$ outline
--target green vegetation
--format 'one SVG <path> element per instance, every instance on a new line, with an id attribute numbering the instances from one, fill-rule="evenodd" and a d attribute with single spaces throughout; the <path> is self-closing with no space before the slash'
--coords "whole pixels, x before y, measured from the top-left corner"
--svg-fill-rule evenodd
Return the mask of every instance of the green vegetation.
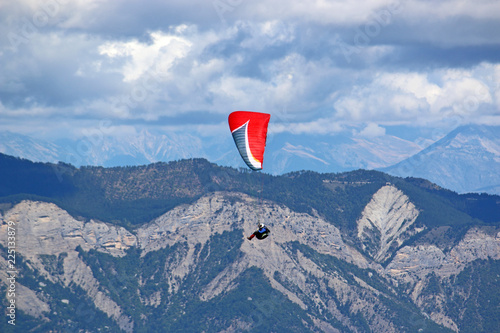
<path id="1" fill-rule="evenodd" d="M 447 291 L 443 294 L 448 296 L 446 308 L 452 319 L 458 324 L 460 331 L 467 332 L 497 332 L 500 326 L 500 294 L 498 286 L 500 285 L 500 260 L 478 260 L 473 262 L 459 274 L 455 277 L 451 278 L 449 282 L 443 282 L 443 287 Z"/>
<path id="2" fill-rule="evenodd" d="M 207 285 L 221 272 L 242 256 L 240 251 L 242 230 L 233 230 L 214 236 L 203 246 L 197 246 L 194 253 L 197 260 L 193 270 L 184 278 L 174 282 L 165 275 L 165 269 L 176 266 L 188 250 L 186 243 L 182 243 L 140 256 L 136 249 L 130 249 L 125 257 L 117 258 L 93 250 L 86 252 L 79 248 L 80 258 L 90 266 L 95 277 L 100 281 L 102 290 L 121 307 L 134 321 L 134 332 L 149 332 L 153 331 L 172 332 L 218 332 L 232 325 L 242 325 L 250 332 L 307 332 L 303 322 L 313 325 L 305 311 L 272 288 L 268 280 L 259 269 L 253 267 L 246 270 L 235 281 L 237 287 L 226 293 L 216 296 L 208 301 L 200 301 L 200 295 L 207 290 Z M 147 300 L 157 295 L 163 300 L 155 308 Z M 172 292 L 171 288 L 177 288 L 178 292 Z"/>
<path id="3" fill-rule="evenodd" d="M 297 242 L 292 242 L 288 244 L 288 248 L 291 253 L 295 253 L 299 251 L 306 257 L 311 260 L 324 271 L 339 277 L 351 286 L 357 286 L 359 293 L 362 294 L 366 293 L 364 286 L 360 285 L 361 280 L 378 292 L 371 295 L 374 299 L 373 303 L 381 303 L 385 308 L 386 317 L 404 332 L 418 331 L 419 328 L 425 328 L 424 331 L 439 332 L 449 332 L 451 331 L 438 325 L 425 317 L 417 307 L 412 302 L 409 297 L 404 297 L 402 293 L 396 293 L 393 287 L 385 278 L 381 276 L 373 269 L 362 269 L 357 266 L 328 255 L 321 254 L 306 246 Z M 341 313 L 350 318 L 359 331 L 371 331 L 371 326 L 366 317 L 361 311 L 354 310 L 357 306 L 348 302 L 344 303 L 337 299 L 336 302 L 338 308 Z M 306 300 L 310 313 L 320 316 L 326 309 L 319 308 L 312 302 Z M 313 276 L 308 276 L 308 282 L 318 286 L 329 284 L 327 282 Z M 330 322 L 333 326 L 342 331 L 349 331 L 349 329 L 330 317 Z M 277 273 L 275 277 L 285 287 L 290 285 L 287 281 L 287 277 Z M 320 294 L 327 292 L 329 297 L 335 296 L 334 290 L 328 289 L 323 291 L 319 287 L 316 292 Z M 291 290 L 295 292 L 301 292 L 296 290 Z"/>
<path id="4" fill-rule="evenodd" d="M 360 170 L 337 174 L 322 174 L 304 171 L 277 176 L 216 166 L 201 158 L 136 167 L 111 168 L 91 167 L 76 168 L 65 164 L 34 163 L 0 154 L 0 212 L 4 212 L 23 199 L 53 202 L 76 217 L 98 219 L 132 229 L 153 219 L 180 204 L 193 202 L 205 194 L 215 191 L 239 192 L 287 206 L 294 211 L 319 215 L 339 228 L 346 243 L 357 248 L 356 221 L 375 192 L 388 183 L 393 184 L 407 195 L 420 211 L 416 224 L 428 229 L 407 240 L 403 245 L 428 242 L 438 244 L 446 251 L 459 241 L 472 225 L 489 226 L 495 233 L 499 224 L 500 204 L 497 196 L 473 194 L 461 195 L 442 189 L 424 180 L 393 177 L 380 172 Z M 103 293 L 119 305 L 127 317 L 134 322 L 134 332 L 218 332 L 226 329 L 254 332 L 310 332 L 314 326 L 310 314 L 341 331 L 370 331 L 371 318 L 335 293 L 326 280 L 310 274 L 306 276 L 307 286 L 317 286 L 317 296 L 333 301 L 340 314 L 349 319 L 349 327 L 342 323 L 329 312 L 328 305 L 319 305 L 307 296 L 287 275 L 277 271 L 273 278 L 284 287 L 296 294 L 308 308 L 303 309 L 274 288 L 264 273 L 256 267 L 247 268 L 233 281 L 230 289 L 205 301 L 200 297 L 218 274 L 229 269 L 241 258 L 242 230 L 233 230 L 212 236 L 206 243 L 190 248 L 183 242 L 146 254 L 137 248 L 130 248 L 124 256 L 119 258 L 93 250 L 87 252 L 78 247 L 79 256 L 91 269 Z M 430 301 L 423 307 L 429 312 L 444 306 L 461 331 L 493 331 L 500 326 L 500 298 L 497 288 L 500 277 L 500 262 L 491 261 L 475 261 L 458 275 L 442 281 L 435 273 L 427 277 L 422 296 Z M 78 285 L 50 281 L 24 261 L 20 254 L 16 266 L 21 273 L 18 282 L 36 292 L 52 309 L 44 315 L 49 321 L 35 319 L 19 310 L 19 331 L 120 331 L 117 323 L 95 307 L 93 302 Z M 298 242 L 289 242 L 285 249 L 297 262 L 299 252 L 327 273 L 337 276 L 363 294 L 372 288 L 378 291 L 371 296 L 379 311 L 402 331 L 448 331 L 427 318 L 405 293 L 408 286 L 395 286 L 373 269 L 363 269 L 334 257 L 322 254 Z M 57 281 L 64 272 L 63 264 L 67 254 L 43 255 L 39 257 L 46 270 Z M 189 253 L 194 262 L 182 278 L 171 273 Z M 444 305 L 432 301 L 438 294 L 447 295 Z M 0 331 L 8 332 L 12 328 L 2 321 Z M 4 258 L 7 250 L 0 247 Z M 240 200 L 228 195 L 228 200 Z"/>
<path id="5" fill-rule="evenodd" d="M 443 311 L 458 325 L 458 329 L 462 332 L 496 332 L 500 326 L 500 294 L 498 287 L 500 280 L 500 261 L 488 259 L 490 260 L 477 260 L 473 262 L 457 275 L 449 278 L 440 278 L 434 273 L 430 273 L 425 279 L 425 286 L 422 291 L 420 297 L 423 307 L 427 313 Z"/>
<path id="6" fill-rule="evenodd" d="M 26 262 L 20 253 L 16 253 L 16 269 L 19 273 L 16 282 L 32 290 L 37 292 L 39 298 L 47 303 L 50 308 L 51 312 L 44 312 L 43 315 L 47 320 L 40 320 L 29 315 L 18 309 L 16 311 L 16 323 L 15 327 L 7 323 L 7 320 L 0 320 L 0 332 L 48 332 L 52 330 L 73 332 L 84 331 L 88 331 L 95 332 L 107 326 L 106 332 L 121 332 L 116 323 L 105 314 L 95 307 L 93 302 L 80 287 L 73 284 L 66 287 L 61 283 L 54 283 L 47 279 L 41 274 L 37 270 L 33 270 Z M 44 256 L 40 259 L 45 263 L 44 268 L 59 270 L 62 259 L 66 256 L 64 253 L 59 256 Z M 1 304 L 4 309 L 6 305 L 6 293 L 2 292 Z M 0 250 L 2 254 L 7 253 L 6 249 L 0 245 Z M 16 292 L 19 301 L 19 288 Z M 57 277 L 59 272 L 53 272 Z"/>
<path id="7" fill-rule="evenodd" d="M 442 201 L 458 210 L 467 214 L 473 218 L 478 219 L 485 223 L 498 225 L 500 221 L 500 211 L 499 196 L 493 195 L 472 193 L 460 195 L 452 191 L 440 188 L 426 180 L 414 178 L 406 178 L 404 182 L 413 184 L 429 193 L 436 194 L 440 197 Z"/>
<path id="8" fill-rule="evenodd" d="M 236 282 L 238 287 L 225 294 L 217 296 L 206 303 L 195 299 L 187 303 L 184 310 L 186 314 L 176 320 L 164 320 L 162 327 L 169 332 L 218 332 L 232 325 L 237 331 L 260 332 L 302 332 L 309 331 L 306 325 L 313 326 L 305 311 L 289 300 L 282 294 L 273 289 L 269 282 L 260 269 L 252 267 L 240 274 Z"/>
<path id="9" fill-rule="evenodd" d="M 404 179 L 390 176 L 381 172 L 361 170 L 337 174 L 321 174 L 309 171 L 295 172 L 280 176 L 272 176 L 267 174 L 218 166 L 203 159 L 192 159 L 166 163 L 157 163 L 143 166 L 107 168 L 97 167 L 83 167 L 78 169 L 66 164 L 36 163 L 0 154 L 0 203 L 15 203 L 25 199 L 53 202 L 73 215 L 110 222 L 130 228 L 148 222 L 178 205 L 192 202 L 207 193 L 215 191 L 237 191 L 286 205 L 295 211 L 308 213 L 317 212 L 349 235 L 355 231 L 355 222 L 374 193 L 386 183 L 393 183 L 408 196 L 421 212 L 417 222 L 432 227 L 442 225 L 456 226 L 483 223 L 499 225 L 500 207 L 497 196 L 479 195 L 460 195 L 437 187 L 427 181 L 410 178 Z"/>

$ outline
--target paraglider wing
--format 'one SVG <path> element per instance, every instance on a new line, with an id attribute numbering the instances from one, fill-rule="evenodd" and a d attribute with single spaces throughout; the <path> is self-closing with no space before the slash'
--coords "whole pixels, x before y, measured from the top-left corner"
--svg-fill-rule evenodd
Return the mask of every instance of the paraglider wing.
<path id="1" fill-rule="evenodd" d="M 263 160 L 266 142 L 268 124 L 270 119 L 270 114 L 264 113 L 245 111 L 235 111 L 230 114 L 228 118 L 229 125 L 233 138 L 241 156 L 247 165 L 253 170 L 261 170 L 263 167 Z"/>

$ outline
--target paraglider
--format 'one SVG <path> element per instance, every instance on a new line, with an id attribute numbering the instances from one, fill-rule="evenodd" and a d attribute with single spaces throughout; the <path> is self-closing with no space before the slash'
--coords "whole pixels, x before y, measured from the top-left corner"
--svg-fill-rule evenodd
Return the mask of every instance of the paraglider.
<path id="1" fill-rule="evenodd" d="M 235 111 L 230 114 L 228 118 L 229 127 L 238 150 L 242 158 L 248 167 L 255 171 L 263 170 L 263 162 L 267 136 L 267 129 L 270 118 L 270 114 L 257 112 L 245 111 Z M 259 229 L 247 238 L 250 240 L 255 236 L 259 239 L 264 239 L 269 235 L 270 231 L 264 224 L 259 222 Z"/>
<path id="2" fill-rule="evenodd" d="M 255 236 L 256 238 L 261 240 L 266 238 L 270 233 L 270 231 L 263 223 L 259 223 L 258 228 L 253 234 L 246 238 L 249 240 L 252 240 Z"/>

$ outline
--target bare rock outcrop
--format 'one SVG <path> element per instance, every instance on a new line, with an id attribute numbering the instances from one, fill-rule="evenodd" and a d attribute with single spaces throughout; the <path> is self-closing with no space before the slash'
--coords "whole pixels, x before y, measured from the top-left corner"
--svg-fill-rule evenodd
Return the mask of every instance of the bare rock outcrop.
<path id="1" fill-rule="evenodd" d="M 79 258 L 76 250 L 78 246 L 87 251 L 93 249 L 117 256 L 123 256 L 128 248 L 136 245 L 136 237 L 125 229 L 100 222 L 93 221 L 87 222 L 77 220 L 54 204 L 42 202 L 23 201 L 6 212 L 2 218 L 0 229 L 1 241 L 2 245 L 6 246 L 8 222 L 14 223 L 16 230 L 16 252 L 28 259 L 31 266 L 39 271 L 49 280 L 54 283 L 58 282 L 67 287 L 73 283 L 81 287 L 94 302 L 96 307 L 121 324 L 122 329 L 129 331 L 132 327 L 129 319 L 124 315 L 120 307 L 100 290 L 99 282 L 95 278 L 90 268 Z M 50 310 L 48 305 L 37 297 L 36 292 L 19 284 L 20 288 L 18 305 L 21 310 L 38 315 Z M 53 261 L 62 258 L 62 271 L 48 271 L 47 261 Z"/>
<path id="2" fill-rule="evenodd" d="M 29 266 L 38 271 L 50 281 L 68 288 L 75 285 L 83 289 L 96 306 L 116 322 L 123 331 L 132 332 L 135 324 L 94 275 L 93 270 L 79 257 L 78 246 L 85 251 L 96 250 L 117 257 L 124 257 L 128 248 L 137 247 L 143 258 L 152 252 L 167 249 L 168 259 L 154 272 L 166 282 L 166 286 L 142 295 L 138 288 L 137 293 L 144 306 L 157 308 L 167 301 L 179 295 L 184 281 L 189 280 L 195 272 L 202 274 L 197 268 L 218 246 L 213 240 L 228 231 L 233 233 L 235 247 L 228 250 L 238 251 L 237 257 L 204 281 L 202 291 L 195 296 L 205 303 L 238 287 L 239 278 L 249 267 L 258 267 L 275 290 L 307 312 L 316 330 L 337 331 L 325 318 L 333 318 L 345 328 L 354 331 L 360 329 L 353 321 L 351 314 L 362 313 L 370 328 L 379 332 L 397 332 L 399 328 L 391 319 L 389 306 L 379 299 L 393 299 L 398 296 L 393 285 L 402 285 L 413 302 L 423 311 L 428 300 L 421 295 L 430 273 L 443 280 L 459 273 L 474 260 L 491 258 L 500 261 L 500 229 L 480 227 L 471 228 L 460 240 L 445 248 L 424 240 L 402 247 L 404 242 L 425 229 L 414 226 L 420 212 L 404 193 L 389 183 L 378 190 L 364 209 L 356 225 L 360 247 L 356 248 L 355 241 L 347 242 L 335 225 L 315 214 L 297 213 L 284 206 L 268 201 L 259 201 L 245 194 L 218 192 L 204 196 L 193 203 L 179 206 L 132 232 L 100 221 L 80 221 L 52 203 L 24 201 L 8 210 L 1 216 L 0 241 L 5 247 L 8 221 L 15 224 L 17 235 L 16 251 L 26 259 Z M 19 285 L 19 308 L 32 316 L 47 320 L 44 316 L 51 308 L 38 291 Z M 459 326 L 444 312 L 444 296 L 436 293 L 434 301 L 437 308 L 428 314 L 428 318 L 455 331 Z M 271 234 L 266 241 L 249 241 L 245 238 L 254 231 L 258 222 L 263 222 L 271 228 Z M 234 321 L 227 331 L 249 328 L 249 323 L 239 319 Z M 0 256 L 0 276 L 5 282 L 6 260 Z M 154 279 L 150 276 L 137 276 L 139 287 Z M 344 268 L 331 267 L 331 262 L 342 264 Z M 328 258 L 323 265 L 322 258 Z"/>
<path id="3" fill-rule="evenodd" d="M 458 274 L 471 262 L 480 259 L 489 259 L 500 260 L 500 230 L 488 227 L 474 227 L 469 230 L 459 243 L 448 251 L 444 251 L 434 244 L 422 244 L 402 247 L 397 253 L 386 269 L 389 276 L 397 283 L 401 283 L 409 286 L 408 292 L 416 305 L 423 308 L 427 302 L 433 303 L 435 310 L 429 315 L 434 321 L 456 332 L 459 332 L 458 325 L 446 314 L 444 304 L 446 297 L 442 292 L 426 297 L 422 294 L 427 282 L 427 277 L 431 274 L 442 280 Z"/>
<path id="4" fill-rule="evenodd" d="M 5 238 L 7 227 L 6 221 L 14 221 L 16 224 L 18 239 L 16 244 L 19 252 L 24 254 L 27 258 L 34 259 L 40 254 L 49 255 L 58 255 L 64 252 L 75 250 L 77 246 L 81 246 L 84 250 L 95 249 L 116 256 L 124 256 L 125 250 L 136 244 L 136 237 L 125 229 L 92 220 L 88 222 L 77 220 L 53 203 L 23 201 L 8 211 L 3 218 L 0 230 Z M 3 244 L 7 239 L 1 239 Z"/>
<path id="5" fill-rule="evenodd" d="M 346 326 L 353 328 L 348 317 L 342 314 L 333 300 L 327 296 L 329 290 L 339 299 L 342 304 L 351 306 L 354 312 L 362 311 L 377 320 L 375 325 L 382 331 L 390 332 L 397 331 L 390 321 L 379 314 L 382 312 L 374 307 L 379 293 L 362 280 L 353 286 L 338 273 L 327 273 L 299 250 L 293 251 L 288 247 L 293 243 L 302 244 L 321 254 L 332 256 L 362 268 L 381 268 L 370 263 L 363 255 L 343 241 L 340 231 L 332 224 L 316 216 L 291 211 L 289 208 L 265 201 L 257 205 L 255 199 L 243 194 L 216 193 L 201 198 L 194 204 L 177 207 L 158 218 L 143 228 L 137 230 L 138 243 L 144 254 L 148 252 L 171 246 L 179 242 L 187 244 L 187 248 L 179 253 L 179 258 L 168 264 L 170 293 L 176 293 L 183 278 L 193 271 L 198 260 L 195 248 L 204 245 L 213 235 L 228 231 L 242 229 L 242 239 L 255 230 L 257 222 L 264 222 L 271 228 L 271 235 L 265 242 L 244 240 L 240 248 L 244 255 L 217 275 L 208 285 L 200 296 L 201 300 L 206 301 L 233 289 L 238 276 L 249 267 L 254 266 L 261 268 L 273 287 L 303 309 L 307 309 L 306 298 L 314 299 L 316 306 L 330 313 Z M 291 290 L 275 277 L 277 273 L 285 279 L 287 285 L 293 285 L 297 290 Z M 314 276 L 321 284 L 310 282 L 309 276 Z M 320 319 L 313 316 L 313 321 L 324 327 Z M 361 289 L 364 297 L 358 297 Z"/>
<path id="6" fill-rule="evenodd" d="M 398 250 L 394 258 L 387 267 L 387 272 L 393 277 L 401 282 L 414 284 L 432 272 L 441 277 L 447 277 L 458 274 L 465 268 L 468 263 L 478 259 L 490 259 L 500 260 L 500 231 L 490 230 L 486 228 L 475 227 L 470 229 L 457 245 L 446 253 L 434 244 L 425 244 L 406 246 Z"/>
<path id="7" fill-rule="evenodd" d="M 363 249 L 372 256 L 372 258 L 378 262 L 382 262 L 391 256 L 390 251 L 391 247 L 397 247 L 401 246 L 403 242 L 411 236 L 423 230 L 423 229 L 410 228 L 418 217 L 419 213 L 415 206 L 404 193 L 392 185 L 386 185 L 379 189 L 373 196 L 371 200 L 364 209 L 361 217 L 357 222 L 358 237 L 362 243 Z"/>

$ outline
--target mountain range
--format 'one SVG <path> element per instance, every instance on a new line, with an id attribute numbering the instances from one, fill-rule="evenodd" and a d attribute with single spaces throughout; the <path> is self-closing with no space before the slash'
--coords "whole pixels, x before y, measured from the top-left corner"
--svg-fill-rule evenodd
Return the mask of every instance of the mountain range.
<path id="1" fill-rule="evenodd" d="M 500 195 L 500 126 L 466 125 L 457 128 L 436 141 L 429 138 L 419 137 L 413 140 L 403 139 L 401 135 L 388 134 L 370 137 L 358 135 L 354 135 L 355 131 L 334 135 L 313 135 L 278 133 L 269 135 L 265 158 L 264 171 L 273 175 L 302 170 L 310 170 L 318 172 L 341 172 L 359 169 L 377 169 L 396 176 L 425 178 L 443 187 L 460 193 L 475 192 L 483 192 Z M 57 163 L 59 161 L 77 166 L 89 165 L 111 167 L 115 166 L 140 165 L 162 161 L 166 162 L 189 158 L 203 158 L 220 165 L 236 167 L 244 166 L 229 135 L 217 137 L 202 137 L 187 133 L 157 133 L 144 130 L 133 135 L 118 137 L 99 132 L 85 136 L 78 140 L 61 140 L 54 142 L 48 142 L 9 132 L 0 133 L 0 152 L 34 161 Z"/>
<path id="2" fill-rule="evenodd" d="M 0 331 L 151 332 L 495 332 L 500 326 L 499 292 L 500 266 L 500 197 L 483 194 L 458 194 L 423 179 L 395 177 L 381 172 L 361 170 L 332 174 L 301 171 L 278 176 L 218 166 L 202 158 L 127 167 L 76 167 L 66 164 L 37 163 L 0 154 L 0 231 L 3 236 L 15 229 L 15 264 L 10 260 L 7 237 L 0 238 L 0 285 L 4 309 L 15 299 L 16 330 L 6 319 L 0 322 Z M 245 239 L 255 229 L 257 222 L 266 222 L 272 234 L 264 241 Z M 14 297 L 7 296 L 9 272 L 13 264 L 17 273 Z"/>
<path id="3" fill-rule="evenodd" d="M 205 158 L 220 165 L 239 167 L 243 166 L 230 135 L 217 137 L 202 137 L 187 133 L 160 133 L 143 130 L 133 135 L 116 137 L 98 132 L 83 137 L 78 140 L 58 140 L 54 142 L 39 140 L 26 136 L 9 132 L 0 133 L 0 152 L 6 154 L 39 162 L 68 163 L 78 167 L 86 165 L 111 167 L 116 166 L 141 165 L 157 162 L 166 162 L 188 158 Z M 410 141 L 390 135 L 371 138 L 353 135 L 349 133 L 332 136 L 328 135 L 292 135 L 285 133 L 268 135 L 265 163 L 265 170 L 274 175 L 301 170 L 312 170 L 320 172 L 333 172 L 346 171 L 361 168 L 372 169 L 391 165 L 421 150 L 422 147 Z"/>
<path id="4" fill-rule="evenodd" d="M 500 194 L 500 126 L 477 126 L 469 125 L 460 127 L 420 152 L 392 166 L 380 170 L 397 176 L 425 178 L 443 187 L 454 190 L 459 193 L 472 192 L 484 192 L 494 194 Z"/>

